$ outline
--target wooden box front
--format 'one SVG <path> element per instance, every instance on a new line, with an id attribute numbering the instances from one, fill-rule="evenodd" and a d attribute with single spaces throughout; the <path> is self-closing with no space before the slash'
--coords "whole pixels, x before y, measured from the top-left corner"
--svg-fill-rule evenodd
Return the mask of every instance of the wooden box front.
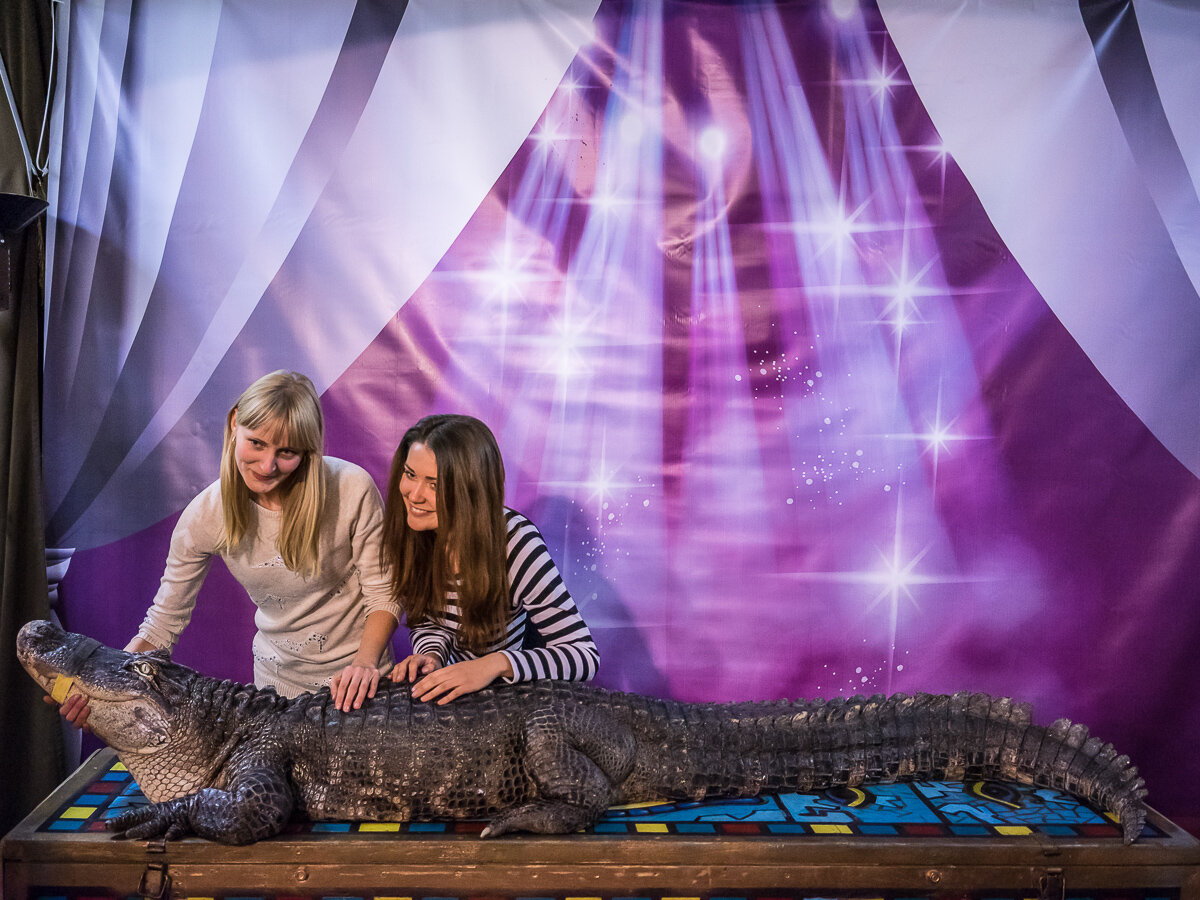
<path id="1" fill-rule="evenodd" d="M 110 750 L 97 752 L 2 842 L 4 900 L 74 900 L 138 896 L 232 898 L 471 898 L 569 900 L 573 898 L 673 898 L 769 900 L 840 897 L 910 900 L 927 897 L 1014 900 L 1042 897 L 1106 900 L 1200 900 L 1200 842 L 1153 812 L 1145 833 L 1133 846 L 1122 845 L 1119 829 L 1106 816 L 1060 792 L 993 783 L 957 784 L 930 782 L 811 794 L 781 794 L 741 801 L 646 805 L 614 809 L 588 833 L 563 836 L 514 835 L 492 840 L 479 839 L 482 822 L 392 823 L 294 823 L 282 836 L 247 847 L 229 847 L 194 838 L 170 843 L 116 841 L 104 830 L 103 819 L 113 811 L 146 801 Z"/>

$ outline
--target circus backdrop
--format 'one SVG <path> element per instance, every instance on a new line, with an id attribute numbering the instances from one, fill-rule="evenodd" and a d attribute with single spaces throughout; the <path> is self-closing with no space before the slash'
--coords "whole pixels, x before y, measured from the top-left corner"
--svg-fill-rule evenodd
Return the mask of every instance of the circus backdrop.
<path id="1" fill-rule="evenodd" d="M 429 411 L 470 412 L 493 426 L 507 460 L 508 502 L 538 523 L 602 651 L 600 684 L 679 698 L 712 700 L 971 689 L 1032 700 L 1040 721 L 1063 715 L 1086 723 L 1140 763 L 1158 809 L 1193 816 L 1200 807 L 1200 700 L 1195 692 L 1200 614 L 1200 10 L 1170 0 L 998 0 L 707 2 L 700 0 L 196 0 L 190 3 L 73 0 L 61 14 L 45 337 L 44 459 L 48 545 L 65 625 L 123 646 L 156 589 L 176 515 L 217 473 L 223 418 L 245 384 L 271 369 L 303 370 L 318 384 L 329 421 L 327 452 L 362 463 L 381 484 L 404 428 Z M 251 604 L 218 564 L 176 657 L 213 675 L 250 679 Z"/>

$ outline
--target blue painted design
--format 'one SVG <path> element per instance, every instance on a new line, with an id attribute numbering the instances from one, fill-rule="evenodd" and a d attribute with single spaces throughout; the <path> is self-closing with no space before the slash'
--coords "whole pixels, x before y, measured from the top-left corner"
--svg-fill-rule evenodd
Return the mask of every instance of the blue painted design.
<path id="1" fill-rule="evenodd" d="M 806 822 L 836 824 L 893 824 L 938 823 L 939 819 L 935 811 L 917 795 L 912 792 L 910 784 L 873 785 L 874 802 L 869 805 L 851 807 L 823 794 L 778 794 L 778 800 L 793 820 Z"/>
<path id="2" fill-rule="evenodd" d="M 811 827 L 805 825 L 794 823 L 768 823 L 766 827 L 768 832 L 774 834 L 806 834 L 811 832 Z"/>
<path id="3" fill-rule="evenodd" d="M 1008 785 L 1016 799 L 1013 803 L 991 801 L 969 793 L 963 784 L 950 782 L 917 782 L 911 786 L 926 798 L 945 821 L 951 824 L 1021 825 L 1033 828 L 1046 824 L 1102 824 L 1107 821 L 1100 815 L 1071 796 L 1056 790 L 1017 785 Z"/>
<path id="4" fill-rule="evenodd" d="M 1071 836 L 1075 834 L 1075 830 L 1069 826 L 1065 825 L 1046 825 L 1039 826 L 1038 830 L 1044 834 L 1056 836 Z"/>
<path id="5" fill-rule="evenodd" d="M 850 804 L 836 793 L 787 793 L 748 798 L 666 802 L 626 809 L 610 809 L 592 830 L 597 834 L 638 835 L 635 824 L 665 824 L 666 831 L 681 834 L 726 834 L 733 823 L 753 823 L 772 835 L 812 836 L 816 824 L 843 824 L 851 834 L 886 837 L 903 834 L 906 824 L 933 825 L 930 836 L 941 834 L 984 839 L 994 836 L 998 825 L 1022 825 L 1049 837 L 1079 836 L 1081 825 L 1111 825 L 1106 818 L 1070 795 L 1055 790 L 1005 783 L 1005 803 L 972 793 L 970 785 L 956 782 L 909 782 L 873 786 Z M 42 831 L 70 832 L 149 802 L 127 772 L 110 770 L 91 782 L 123 783 L 112 796 L 87 789 L 40 827 Z M 291 830 L 333 834 L 358 833 L 356 822 L 296 823 Z M 416 822 L 400 824 L 399 833 L 445 834 L 454 830 L 454 822 Z M 89 819 L 58 819 L 69 806 L 91 806 L 97 810 Z M 1142 839 L 1165 836 L 1163 831 L 1148 824 Z"/>
<path id="6" fill-rule="evenodd" d="M 984 837 L 995 833 L 990 829 L 981 825 L 952 825 L 949 829 L 950 833 L 956 836 Z"/>
<path id="7" fill-rule="evenodd" d="M 604 822 L 628 820 L 649 821 L 666 823 L 684 821 L 718 822 L 723 821 L 788 821 L 788 815 L 780 806 L 772 794 L 753 798 L 718 799 L 702 803 L 690 802 L 675 804 L 668 803 L 651 806 L 608 810 L 600 821 Z"/>

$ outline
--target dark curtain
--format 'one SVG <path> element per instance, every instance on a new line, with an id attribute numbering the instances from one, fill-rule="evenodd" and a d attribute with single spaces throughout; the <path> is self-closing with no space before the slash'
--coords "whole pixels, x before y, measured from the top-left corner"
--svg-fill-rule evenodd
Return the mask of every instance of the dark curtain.
<path id="1" fill-rule="evenodd" d="M 14 650 L 17 631 L 28 620 L 50 616 L 44 553 L 40 426 L 40 357 L 45 237 L 43 217 L 18 231 L 6 234 L 0 248 L 0 413 L 6 426 L 0 444 L 0 498 L 5 512 L 0 534 L 0 733 L 0 831 L 5 833 L 50 793 L 66 774 L 66 756 L 59 719 L 52 707 L 42 702 L 42 692 L 18 665 Z M 0 10 L 0 50 L 15 99 L 17 117 L 13 116 L 6 99 L 0 96 L 0 192 L 45 199 L 45 180 L 36 176 L 30 184 L 17 128 L 22 128 L 31 152 L 37 152 L 48 88 L 52 80 L 50 0 L 4 0 Z M 0 196 L 0 202 L 12 209 L 14 198 Z"/>

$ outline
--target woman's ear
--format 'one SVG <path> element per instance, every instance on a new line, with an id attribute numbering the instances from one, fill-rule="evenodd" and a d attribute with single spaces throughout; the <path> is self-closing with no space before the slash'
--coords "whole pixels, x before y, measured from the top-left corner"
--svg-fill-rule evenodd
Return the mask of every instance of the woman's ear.
<path id="1" fill-rule="evenodd" d="M 231 432 L 235 430 L 237 425 L 236 416 L 237 410 L 235 406 L 230 412 L 228 416 L 228 424 Z"/>

